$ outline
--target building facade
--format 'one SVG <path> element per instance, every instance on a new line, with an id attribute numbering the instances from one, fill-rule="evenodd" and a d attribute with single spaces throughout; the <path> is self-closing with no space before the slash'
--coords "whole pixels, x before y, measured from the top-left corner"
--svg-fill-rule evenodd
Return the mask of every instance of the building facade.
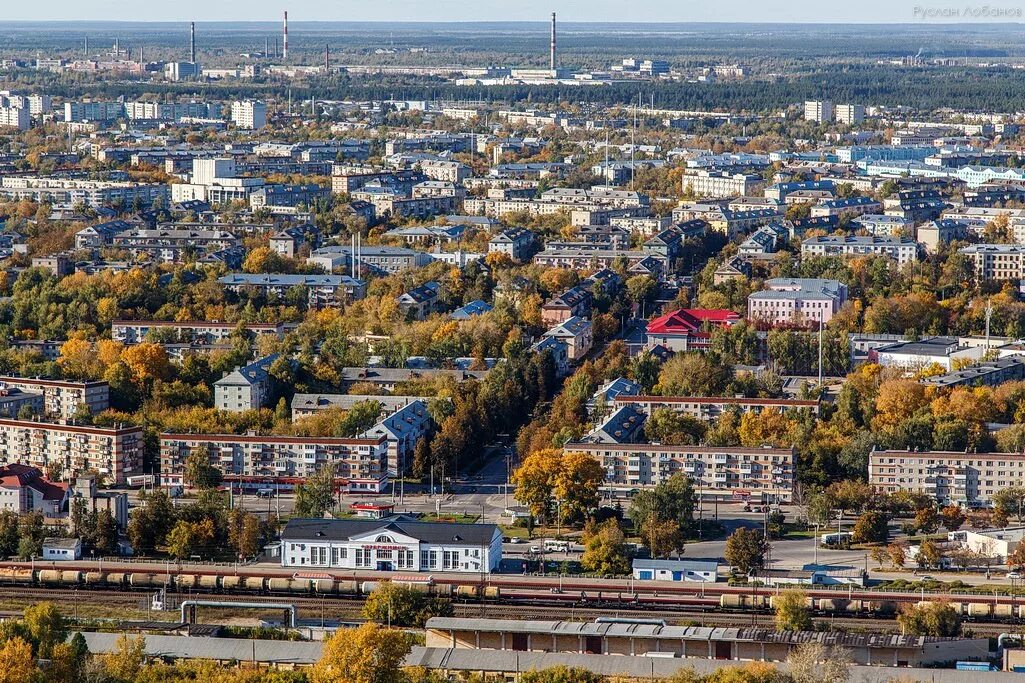
<path id="1" fill-rule="evenodd" d="M 28 465 L 43 470 L 53 466 L 61 466 L 64 472 L 73 476 L 80 473 L 95 472 L 110 484 L 125 484 L 126 477 L 142 472 L 143 452 L 143 428 L 135 426 L 122 426 L 111 428 L 40 422 L 30 420 L 0 419 L 0 457 L 4 463 Z"/>

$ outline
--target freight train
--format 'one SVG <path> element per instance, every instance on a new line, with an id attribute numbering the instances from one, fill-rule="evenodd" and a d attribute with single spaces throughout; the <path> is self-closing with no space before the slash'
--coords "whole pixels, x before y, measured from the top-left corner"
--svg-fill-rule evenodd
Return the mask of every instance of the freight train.
<path id="1" fill-rule="evenodd" d="M 7 585 L 115 590 L 169 590 L 249 594 L 282 595 L 364 596 L 370 593 L 379 582 L 340 579 L 327 574 L 297 573 L 290 578 L 243 575 L 124 571 L 82 571 L 78 570 L 2 568 L 0 572 L 0 587 Z M 389 581 L 442 597 L 497 600 L 500 596 L 500 588 L 490 586 L 435 583 L 430 576 L 400 577 L 391 577 Z"/>
<path id="2" fill-rule="evenodd" d="M 868 600 L 836 597 L 831 598 L 805 597 L 805 605 L 813 614 L 825 616 L 875 616 L 890 618 L 896 615 L 903 604 L 927 605 L 936 602 L 922 600 L 915 602 L 881 599 Z M 963 595 L 961 601 L 950 601 L 946 603 L 966 620 L 1025 621 L 1025 600 L 1013 601 L 1001 601 L 985 596 Z M 757 611 L 771 611 L 776 607 L 777 595 L 724 594 L 720 598 L 720 607 L 725 610 L 743 609 Z"/>

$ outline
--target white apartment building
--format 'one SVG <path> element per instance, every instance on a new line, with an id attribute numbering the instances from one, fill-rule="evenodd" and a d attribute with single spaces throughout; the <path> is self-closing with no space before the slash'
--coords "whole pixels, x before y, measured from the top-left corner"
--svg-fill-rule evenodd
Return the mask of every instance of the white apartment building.
<path id="1" fill-rule="evenodd" d="M 0 419 L 0 463 L 29 465 L 45 471 L 51 466 L 60 465 L 65 473 L 74 476 L 80 473 L 97 472 L 106 483 L 124 485 L 127 476 L 142 473 L 143 453 L 143 428 L 138 426 L 122 426 L 111 428 L 41 422 L 30 420 Z"/>
<path id="2" fill-rule="evenodd" d="M 835 106 L 835 118 L 837 122 L 851 125 L 859 123 L 863 121 L 865 117 L 865 106 L 858 104 L 840 104 Z"/>
<path id="3" fill-rule="evenodd" d="M 280 355 L 272 354 L 231 372 L 214 383 L 215 407 L 221 410 L 232 412 L 240 412 L 259 409 L 268 405 L 273 389 L 273 379 L 269 373 L 270 367 Z"/>
<path id="4" fill-rule="evenodd" d="M 426 437 L 433 427 L 433 421 L 427 409 L 427 404 L 424 400 L 416 399 L 397 409 L 368 430 L 358 436 L 373 439 L 383 436 L 387 440 L 388 475 L 398 476 L 407 471 L 411 463 L 415 447 L 419 440 Z"/>
<path id="5" fill-rule="evenodd" d="M 81 180 L 53 177 L 29 176 L 5 176 L 0 179 L 0 198 L 16 201 L 23 199 L 39 203 L 46 203 L 60 207 L 71 207 L 80 203 L 93 209 L 120 203 L 129 208 L 137 202 L 147 208 L 158 198 L 165 201 L 169 198 L 168 186 L 160 184 L 148 184 L 128 182 Z"/>
<path id="6" fill-rule="evenodd" d="M 29 130 L 31 123 L 31 112 L 27 107 L 0 107 L 0 128 L 10 127 L 19 130 Z"/>
<path id="7" fill-rule="evenodd" d="M 85 405 L 91 413 L 99 413 L 109 408 L 109 384 L 104 381 L 89 381 L 85 382 L 16 377 L 12 376 L 0 376 L 0 389 L 17 389 L 28 393 L 43 394 L 43 410 L 46 415 L 54 418 L 71 419 L 75 416 L 80 406 Z"/>
<path id="8" fill-rule="evenodd" d="M 907 238 L 888 236 L 852 236 L 830 235 L 809 238 L 802 243 L 801 251 L 802 255 L 825 255 L 846 256 L 883 255 L 895 260 L 901 265 L 917 260 L 919 247 L 916 241 Z"/>
<path id="9" fill-rule="evenodd" d="M 270 335 L 280 337 L 286 333 L 286 326 L 281 323 L 250 323 L 244 324 L 236 323 L 193 321 L 168 321 L 114 320 L 111 327 L 111 336 L 113 340 L 128 345 L 144 342 L 151 331 L 157 334 L 172 336 L 174 342 L 192 342 L 202 344 L 214 344 L 226 341 L 239 329 L 255 337 Z"/>
<path id="10" fill-rule="evenodd" d="M 448 160 L 423 160 L 419 165 L 422 172 L 429 178 L 433 180 L 447 182 L 455 184 L 460 184 L 472 174 L 470 168 L 460 162 Z"/>
<path id="11" fill-rule="evenodd" d="M 821 123 L 832 121 L 834 117 L 834 109 L 832 101 L 805 101 L 804 106 L 804 116 L 805 120 Z"/>
<path id="12" fill-rule="evenodd" d="M 888 493 L 903 490 L 924 493 L 936 499 L 940 505 L 958 504 L 968 507 L 987 507 L 992 505 L 992 496 L 999 490 L 1020 484 L 1025 477 L 1025 453 L 972 453 L 958 452 L 873 450 L 869 459 L 869 484 L 878 491 Z"/>
<path id="13" fill-rule="evenodd" d="M 267 108 L 264 102 L 256 100 L 233 101 L 231 108 L 231 117 L 232 121 L 238 128 L 254 130 L 265 127 L 267 123 Z"/>
<path id="14" fill-rule="evenodd" d="M 818 402 L 813 400 L 723 397 L 667 396 L 642 395 L 636 396 L 620 395 L 613 398 L 612 407 L 617 408 L 627 405 L 633 405 L 649 415 L 660 408 L 668 408 L 676 412 L 704 421 L 713 421 L 726 411 L 749 412 L 757 413 L 766 410 L 778 410 L 782 412 L 797 410 L 808 410 L 814 414 L 818 414 L 819 410 Z"/>
<path id="15" fill-rule="evenodd" d="M 765 185 L 764 179 L 760 176 L 755 174 L 731 173 L 723 171 L 699 169 L 686 173 L 682 178 L 682 188 L 684 192 L 689 191 L 698 196 L 751 196 L 761 191 Z"/>
<path id="16" fill-rule="evenodd" d="M 652 487 L 664 482 L 676 474 L 683 474 L 692 480 L 700 497 L 706 499 L 741 499 L 765 502 L 789 502 L 793 494 L 796 451 L 792 448 L 748 448 L 612 443 L 567 443 L 564 447 L 567 453 L 582 453 L 597 459 L 605 470 L 605 487 L 614 490 Z"/>
<path id="17" fill-rule="evenodd" d="M 325 466 L 333 466 L 336 479 L 351 492 L 381 493 L 388 481 L 387 442 L 384 436 L 373 438 L 356 438 L 269 436 L 222 434 L 162 434 L 160 438 L 161 483 L 183 484 L 185 463 L 192 453 L 201 453 L 230 481 L 270 482 L 293 483 L 308 478 Z"/>
<path id="18" fill-rule="evenodd" d="M 1016 243 L 1025 245 L 1025 209 L 1000 208 L 996 207 L 964 207 L 959 209 L 951 210 L 943 212 L 943 218 L 955 220 L 964 222 L 969 230 L 980 237 L 984 234 L 986 225 L 1001 216 L 1007 216 L 1008 226 Z"/>

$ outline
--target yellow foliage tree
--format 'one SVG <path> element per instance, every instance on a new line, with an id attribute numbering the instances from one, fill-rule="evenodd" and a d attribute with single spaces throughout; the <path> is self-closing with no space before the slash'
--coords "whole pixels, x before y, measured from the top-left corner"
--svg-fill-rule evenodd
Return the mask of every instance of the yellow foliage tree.
<path id="1" fill-rule="evenodd" d="M 15 637 L 6 641 L 0 649 L 0 683 L 29 683 L 34 680 L 38 670 L 32 655 L 31 645 L 20 637 Z"/>
<path id="2" fill-rule="evenodd" d="M 131 370 L 137 380 L 144 382 L 159 379 L 164 379 L 168 377 L 170 370 L 170 363 L 165 350 L 160 344 L 145 342 L 140 344 L 126 348 L 121 354 L 121 358 Z"/>
<path id="3" fill-rule="evenodd" d="M 383 628 L 377 624 L 368 623 L 354 629 L 339 629 L 324 645 L 322 657 L 312 670 L 312 683 L 399 683 L 402 679 L 401 663 L 411 647 L 403 632 Z"/>
<path id="4" fill-rule="evenodd" d="M 895 379 L 882 382 L 879 386 L 876 402 L 876 414 L 873 420 L 873 424 L 876 429 L 885 430 L 894 427 L 903 421 L 913 416 L 915 412 L 927 404 L 925 389 L 921 384 L 911 379 Z"/>

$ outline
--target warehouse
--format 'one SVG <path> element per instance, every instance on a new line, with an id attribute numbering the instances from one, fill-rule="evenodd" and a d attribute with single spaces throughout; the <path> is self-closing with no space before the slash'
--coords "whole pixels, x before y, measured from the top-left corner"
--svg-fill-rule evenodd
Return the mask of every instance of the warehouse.
<path id="1" fill-rule="evenodd" d="M 719 628 L 665 625 L 661 621 L 613 620 L 585 622 L 435 617 L 426 622 L 426 647 L 431 648 L 467 648 L 471 649 L 661 657 L 700 658 L 726 660 L 785 661 L 791 650 L 803 643 L 816 641 L 828 646 L 838 646 L 850 651 L 854 663 L 879 666 L 912 666 L 937 665 L 954 661 L 986 659 L 989 647 L 987 638 L 965 639 L 802 631 L 778 632 L 762 628 Z"/>
<path id="2" fill-rule="evenodd" d="M 355 519 L 290 519 L 282 533 L 281 566 L 296 568 L 316 567 L 389 571 L 440 571 L 473 573 L 490 572 L 496 569 L 501 561 L 502 537 L 497 526 L 488 524 L 467 524 L 418 521 L 410 516 L 396 515 L 377 520 Z"/>

